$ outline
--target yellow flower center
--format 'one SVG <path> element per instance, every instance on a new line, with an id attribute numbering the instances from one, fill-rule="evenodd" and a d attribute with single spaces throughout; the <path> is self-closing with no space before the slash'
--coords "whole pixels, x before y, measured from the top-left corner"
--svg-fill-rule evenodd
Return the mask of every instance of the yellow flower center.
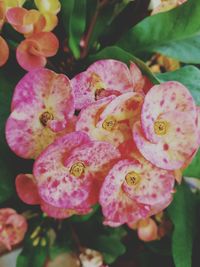
<path id="1" fill-rule="evenodd" d="M 80 177 L 83 173 L 84 175 L 85 169 L 86 168 L 84 164 L 85 163 L 80 162 L 75 162 L 77 163 L 74 163 L 70 169 L 70 172 L 73 176 L 78 177 Z"/>
<path id="2" fill-rule="evenodd" d="M 167 121 L 157 120 L 154 124 L 154 132 L 158 135 L 165 135 L 167 132 L 169 125 Z"/>
<path id="3" fill-rule="evenodd" d="M 47 126 L 47 124 L 49 120 L 53 120 L 54 118 L 53 114 L 47 111 L 46 111 L 40 115 L 39 119 L 43 126 Z"/>
<path id="4" fill-rule="evenodd" d="M 125 180 L 128 185 L 130 186 L 134 186 L 138 184 L 140 182 L 141 178 L 139 174 L 133 171 L 131 172 L 130 172 L 125 176 Z"/>
<path id="5" fill-rule="evenodd" d="M 117 124 L 117 120 L 112 116 L 108 116 L 103 122 L 102 126 L 105 130 L 109 131 L 113 131 L 115 128 Z"/>

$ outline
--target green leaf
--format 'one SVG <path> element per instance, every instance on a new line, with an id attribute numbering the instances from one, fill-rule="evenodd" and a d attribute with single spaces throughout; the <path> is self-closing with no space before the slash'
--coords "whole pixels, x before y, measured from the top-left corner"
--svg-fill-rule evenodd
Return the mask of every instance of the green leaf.
<path id="1" fill-rule="evenodd" d="M 61 15 L 63 23 L 67 37 L 69 37 L 70 29 L 70 22 L 72 15 L 74 7 L 75 1 L 76 0 L 60 0 L 61 6 Z"/>
<path id="2" fill-rule="evenodd" d="M 61 5 L 62 9 L 61 9 L 63 20 L 64 26 L 67 36 L 69 39 L 69 46 L 73 53 L 76 59 L 80 57 L 80 41 L 82 37 L 85 30 L 86 22 L 86 0 L 68 0 L 70 1 L 61 0 Z"/>
<path id="3" fill-rule="evenodd" d="M 135 63 L 136 63 L 143 73 L 144 74 L 149 77 L 149 78 L 154 84 L 158 84 L 159 82 L 159 81 L 156 77 L 145 64 L 145 63 L 131 54 L 116 46 L 111 46 L 102 50 L 98 53 L 89 57 L 89 63 L 92 63 L 98 60 L 103 59 L 114 59 L 119 60 L 129 65 L 130 61 L 132 61 Z"/>
<path id="4" fill-rule="evenodd" d="M 200 32 L 199 34 L 200 22 L 199 18 L 200 10 L 200 6 L 198 1 L 194 0 L 188 0 L 186 3 L 170 11 L 151 16 L 145 19 L 130 30 L 122 36 L 122 38 L 118 41 L 117 45 L 126 50 L 133 53 L 137 56 L 142 57 L 143 51 L 154 52 L 158 52 L 167 56 L 172 57 L 186 63 L 200 63 L 200 55 L 199 51 L 200 45 Z"/>
<path id="5" fill-rule="evenodd" d="M 104 259 L 104 261 L 108 264 L 110 264 L 114 262 L 118 257 L 122 255 L 126 252 L 126 248 L 122 242 L 121 239 L 127 234 L 126 230 L 122 227 L 117 227 L 119 228 L 105 228 L 105 234 L 104 234 L 97 236 L 96 241 L 95 239 L 95 244 L 94 248 L 103 253 Z"/>
<path id="6" fill-rule="evenodd" d="M 43 267 L 47 257 L 48 256 L 46 247 L 36 246 L 38 247 L 32 247 L 28 246 L 28 247 L 25 245 L 22 252 L 20 254 L 17 259 L 17 263 L 16 267 Z"/>
<path id="7" fill-rule="evenodd" d="M 5 134 L 5 127 L 6 121 L 10 113 L 10 106 L 13 92 L 16 85 L 19 80 L 22 76 L 21 70 L 16 67 L 13 62 L 9 62 L 3 69 L 0 69 L 0 129 L 0 187 L 0 203 L 10 198 L 13 194 L 15 192 L 14 187 L 14 181 L 16 174 L 21 172 L 28 173 L 32 170 L 32 161 L 25 160 L 21 159 L 14 155 L 9 148 L 6 141 Z"/>
<path id="8" fill-rule="evenodd" d="M 192 253 L 193 243 L 195 232 L 196 227 L 195 222 L 195 215 L 196 211 L 195 202 L 195 196 L 191 192 L 189 188 L 183 183 L 177 187 L 177 191 L 175 195 L 172 203 L 168 209 L 168 213 L 173 223 L 174 227 L 172 238 L 172 251 L 174 262 L 176 267 L 192 267 Z"/>
<path id="9" fill-rule="evenodd" d="M 13 168 L 10 167 L 11 162 L 9 160 L 9 156 L 12 155 L 9 151 L 5 138 L 5 123 L 8 116 L 10 112 L 10 105 L 13 89 L 15 85 L 16 80 L 14 76 L 13 76 L 11 80 L 7 72 L 6 72 L 1 69 L 0 72 L 0 107 L 1 105 L 0 112 L 0 145 L 1 149 L 0 154 L 0 203 L 1 203 L 7 200 L 14 193 L 13 178 L 15 177 L 14 173 Z"/>
<path id="10" fill-rule="evenodd" d="M 191 164 L 184 170 L 183 175 L 187 177 L 191 177 L 198 178 L 200 179 L 200 148 L 193 160 Z"/>
<path id="11" fill-rule="evenodd" d="M 161 73 L 156 75 L 158 79 L 162 82 L 169 81 L 176 81 L 180 82 L 187 87 L 190 91 L 197 105 L 200 105 L 200 70 L 197 68 L 193 66 L 186 66 L 184 67 L 172 72 Z"/>
<path id="12" fill-rule="evenodd" d="M 126 252 L 126 248 L 121 241 L 117 237 L 113 236 L 102 235 L 100 236 L 99 236 L 96 242 L 96 249 L 101 252 L 103 253 L 104 261 L 108 264 L 110 264 L 114 262 L 119 256 L 124 254 Z"/>

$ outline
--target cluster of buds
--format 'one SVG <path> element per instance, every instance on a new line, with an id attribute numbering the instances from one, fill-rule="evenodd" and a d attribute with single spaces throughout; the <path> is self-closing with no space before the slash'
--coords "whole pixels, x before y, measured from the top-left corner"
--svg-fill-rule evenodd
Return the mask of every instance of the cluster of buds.
<path id="1" fill-rule="evenodd" d="M 49 57 L 54 56 L 57 52 L 59 45 L 57 37 L 51 32 L 56 26 L 58 22 L 57 15 L 61 8 L 59 0 L 50 0 L 44 1 L 36 0 L 34 1 L 37 8 L 37 10 L 35 9 L 28 10 L 22 7 L 26 0 L 14 0 L 10 1 L 4 0 L 0 0 L 0 32 L 2 29 L 4 24 L 8 23 L 18 32 L 23 35 L 25 39 L 18 45 L 16 52 L 16 57 L 18 62 L 21 67 L 28 71 L 40 67 L 44 67 L 47 61 L 46 58 Z M 0 66 L 2 66 L 6 63 L 9 56 L 9 49 L 7 44 L 1 35 L 0 38 L 0 48 L 1 52 L 0 57 Z"/>
<path id="2" fill-rule="evenodd" d="M 133 62 L 129 68 L 122 62 L 114 60 L 100 60 L 91 65 L 87 70 L 75 76 L 71 81 L 64 74 L 58 74 L 44 68 L 29 72 L 16 86 L 12 101 L 11 112 L 6 125 L 6 136 L 9 146 L 19 157 L 35 159 L 33 174 L 19 174 L 16 179 L 16 188 L 19 196 L 26 204 L 38 204 L 45 213 L 54 218 L 66 218 L 76 214 L 86 214 L 92 211 L 93 204 L 100 204 L 104 218 L 104 224 L 115 227 L 125 224 L 132 225 L 164 210 L 171 202 L 173 198 L 174 186 L 176 180 L 180 182 L 182 170 L 188 166 L 199 147 L 199 111 L 189 91 L 180 83 L 171 81 L 154 86 Z"/>

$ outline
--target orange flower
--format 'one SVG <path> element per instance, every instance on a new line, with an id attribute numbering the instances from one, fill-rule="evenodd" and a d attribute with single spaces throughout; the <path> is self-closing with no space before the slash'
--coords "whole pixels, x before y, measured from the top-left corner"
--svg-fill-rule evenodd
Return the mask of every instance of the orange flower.
<path id="1" fill-rule="evenodd" d="M 9 49 L 7 44 L 5 40 L 0 36 L 0 52 L 1 50 L 0 57 L 0 67 L 4 65 L 7 61 L 9 56 Z"/>
<path id="2" fill-rule="evenodd" d="M 36 10 L 27 10 L 24 8 L 19 7 L 15 7 L 9 9 L 6 14 L 6 18 L 9 24 L 10 23 L 12 25 L 15 30 L 23 34 L 28 35 L 39 32 L 42 32 L 45 27 L 46 23 L 44 16 L 38 11 Z"/>
<path id="3" fill-rule="evenodd" d="M 47 32 L 43 32 L 35 34 L 34 35 L 21 42 L 17 49 L 16 55 L 17 59 L 18 62 L 21 67 L 28 71 L 36 69 L 45 66 L 47 62 L 46 57 L 50 57 L 54 56 L 57 52 L 59 45 L 59 43 L 57 38 L 53 33 Z"/>

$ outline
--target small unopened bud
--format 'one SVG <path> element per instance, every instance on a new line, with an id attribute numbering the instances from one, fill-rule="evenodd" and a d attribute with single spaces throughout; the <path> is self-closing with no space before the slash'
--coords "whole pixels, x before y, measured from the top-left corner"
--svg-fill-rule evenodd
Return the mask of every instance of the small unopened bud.
<path id="1" fill-rule="evenodd" d="M 149 218 L 142 220 L 138 223 L 138 235 L 139 239 L 140 239 L 146 242 L 153 241 L 157 239 L 158 239 L 158 229 L 157 225 L 153 219 Z"/>

